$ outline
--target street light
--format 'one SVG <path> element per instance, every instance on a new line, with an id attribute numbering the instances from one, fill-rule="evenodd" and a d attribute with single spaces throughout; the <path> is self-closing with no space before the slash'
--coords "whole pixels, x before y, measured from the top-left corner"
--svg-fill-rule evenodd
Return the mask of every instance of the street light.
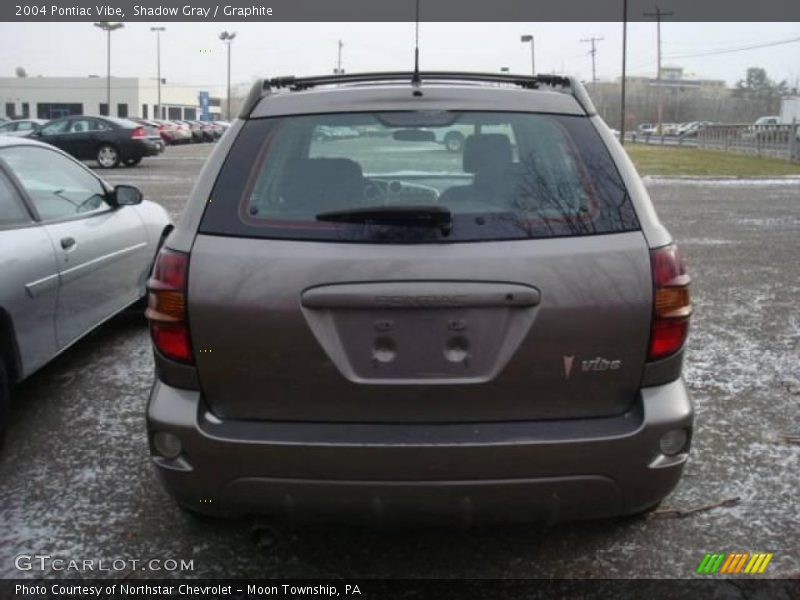
<path id="1" fill-rule="evenodd" d="M 535 44 L 533 35 L 521 35 L 521 43 L 530 43 L 531 47 L 531 55 L 532 75 L 534 76 L 536 75 L 535 62 Z"/>
<path id="2" fill-rule="evenodd" d="M 160 66 L 160 33 L 167 29 L 163 27 L 151 27 L 150 31 L 156 32 L 157 38 L 157 111 L 154 118 L 163 119 L 163 111 L 161 101 L 161 80 L 162 82 Z"/>
<path id="3" fill-rule="evenodd" d="M 108 116 L 111 116 L 111 73 L 110 69 L 111 53 L 111 32 L 124 27 L 124 23 L 97 22 L 93 25 L 107 32 L 107 110 Z"/>
<path id="4" fill-rule="evenodd" d="M 223 32 L 219 34 L 219 39 L 223 41 L 227 46 L 227 60 L 228 58 L 227 71 L 227 120 L 231 121 L 231 86 L 230 82 L 231 66 L 231 44 L 236 35 L 236 32 L 223 31 Z"/>

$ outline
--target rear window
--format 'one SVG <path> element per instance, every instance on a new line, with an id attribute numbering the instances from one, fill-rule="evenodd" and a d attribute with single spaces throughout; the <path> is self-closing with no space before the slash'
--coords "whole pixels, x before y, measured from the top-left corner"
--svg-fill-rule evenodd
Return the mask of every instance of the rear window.
<path id="1" fill-rule="evenodd" d="M 522 113 L 428 111 L 297 116 L 248 120 L 236 139 L 220 173 L 200 227 L 202 233 L 252 237 L 386 243 L 418 243 L 540 238 L 624 232 L 640 228 L 632 204 L 608 151 L 587 117 Z M 449 212 L 449 228 L 431 226 L 426 220 L 403 215 Z M 383 215 L 392 210 L 394 218 L 369 218 L 376 213 Z M 332 211 L 346 217 L 330 221 Z"/>

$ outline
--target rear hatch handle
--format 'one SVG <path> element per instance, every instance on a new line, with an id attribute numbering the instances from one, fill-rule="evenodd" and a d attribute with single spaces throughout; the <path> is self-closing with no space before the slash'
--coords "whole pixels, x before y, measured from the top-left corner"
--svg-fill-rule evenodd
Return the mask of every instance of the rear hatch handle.
<path id="1" fill-rule="evenodd" d="M 302 307 L 313 309 L 416 309 L 459 308 L 530 308 L 538 305 L 542 296 L 537 288 L 522 284 L 494 282 L 430 281 L 395 281 L 323 285 L 307 289 L 301 294 Z"/>

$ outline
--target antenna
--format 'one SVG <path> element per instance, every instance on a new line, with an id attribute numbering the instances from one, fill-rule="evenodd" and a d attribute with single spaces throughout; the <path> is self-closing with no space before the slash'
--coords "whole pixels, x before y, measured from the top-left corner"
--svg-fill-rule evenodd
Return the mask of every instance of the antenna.
<path id="1" fill-rule="evenodd" d="M 421 81 L 419 70 L 419 22 L 420 0 L 416 0 L 415 30 L 415 40 L 414 63 L 414 70 L 411 82 L 415 85 L 419 85 Z"/>

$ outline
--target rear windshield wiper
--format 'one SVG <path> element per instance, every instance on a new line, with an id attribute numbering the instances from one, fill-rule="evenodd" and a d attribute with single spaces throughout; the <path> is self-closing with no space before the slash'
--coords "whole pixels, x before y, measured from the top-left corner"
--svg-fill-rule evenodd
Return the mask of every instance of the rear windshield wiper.
<path id="1" fill-rule="evenodd" d="M 391 225 L 403 225 L 433 227 L 438 227 L 443 235 L 447 236 L 452 228 L 452 213 L 448 208 L 434 205 L 430 206 L 418 206 L 410 205 L 386 206 L 375 206 L 355 208 L 346 210 L 325 212 L 316 215 L 316 220 L 323 221 L 353 223 L 375 223 Z"/>

